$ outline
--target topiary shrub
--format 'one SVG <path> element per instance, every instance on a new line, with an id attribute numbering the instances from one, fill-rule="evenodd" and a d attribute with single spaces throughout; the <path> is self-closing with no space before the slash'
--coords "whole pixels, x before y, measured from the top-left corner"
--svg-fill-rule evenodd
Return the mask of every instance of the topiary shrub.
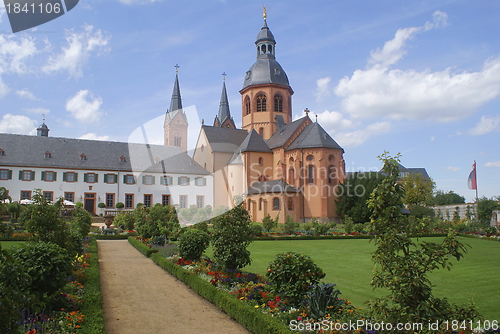
<path id="1" fill-rule="evenodd" d="M 181 236 L 179 242 L 179 256 L 187 260 L 195 261 L 199 260 L 201 256 L 208 246 L 210 241 L 210 238 L 207 233 L 201 230 L 195 229 L 187 229 Z"/>
<path id="2" fill-rule="evenodd" d="M 115 205 L 115 206 L 117 209 L 121 209 L 124 208 L 124 203 L 120 202 L 117 202 Z"/>
<path id="3" fill-rule="evenodd" d="M 281 293 L 288 298 L 291 305 L 297 306 L 301 303 L 311 286 L 318 283 L 325 275 L 322 269 L 318 267 L 310 257 L 296 252 L 287 252 L 277 254 L 274 260 L 269 264 L 266 276 L 272 286 L 275 293 Z"/>
<path id="4" fill-rule="evenodd" d="M 256 224 L 252 224 L 250 227 L 251 233 L 252 236 L 257 237 L 262 235 L 262 227 L 260 225 Z"/>

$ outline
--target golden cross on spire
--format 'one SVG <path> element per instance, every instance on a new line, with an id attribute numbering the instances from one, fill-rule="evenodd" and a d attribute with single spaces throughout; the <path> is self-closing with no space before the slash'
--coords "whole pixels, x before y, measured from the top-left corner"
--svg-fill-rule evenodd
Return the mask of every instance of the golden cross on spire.
<path id="1" fill-rule="evenodd" d="M 305 112 L 308 117 L 309 112 L 310 112 L 308 108 L 305 108 L 304 112 Z"/>
<path id="2" fill-rule="evenodd" d="M 180 66 L 177 64 L 174 66 L 176 69 L 176 74 L 178 74 L 178 70 Z"/>
<path id="3" fill-rule="evenodd" d="M 228 75 L 224 72 L 222 73 L 223 79 L 224 82 L 226 79 L 226 75 Z"/>
<path id="4" fill-rule="evenodd" d="M 266 6 L 263 6 L 263 17 L 265 21 L 267 18 L 267 13 Z"/>

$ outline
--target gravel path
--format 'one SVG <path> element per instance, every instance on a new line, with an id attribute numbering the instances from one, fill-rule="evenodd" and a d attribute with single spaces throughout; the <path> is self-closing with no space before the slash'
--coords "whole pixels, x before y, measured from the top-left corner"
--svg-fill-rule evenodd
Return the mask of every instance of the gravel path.
<path id="1" fill-rule="evenodd" d="M 197 294 L 183 283 L 155 264 L 139 252 L 125 240 L 98 240 L 98 247 L 101 287 L 106 334 L 118 334 L 201 333 L 205 334 L 244 333 L 250 333 L 215 306 Z"/>

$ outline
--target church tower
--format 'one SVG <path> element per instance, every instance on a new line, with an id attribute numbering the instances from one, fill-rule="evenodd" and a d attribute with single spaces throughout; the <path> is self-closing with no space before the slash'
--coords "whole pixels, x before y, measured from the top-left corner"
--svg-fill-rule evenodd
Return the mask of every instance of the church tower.
<path id="1" fill-rule="evenodd" d="M 271 137 L 281 124 L 289 124 L 292 120 L 292 99 L 293 91 L 289 84 L 287 76 L 280 64 L 276 61 L 275 52 L 276 40 L 267 25 L 267 17 L 265 7 L 264 10 L 264 22 L 256 41 L 257 60 L 246 73 L 243 88 L 240 92 L 242 96 L 242 129 L 249 131 L 253 129 L 258 133 L 266 140 Z"/>
<path id="2" fill-rule="evenodd" d="M 178 78 L 178 65 L 176 65 L 176 73 L 173 91 L 170 106 L 166 113 L 164 125 L 164 145 L 180 147 L 183 151 L 187 152 L 188 126 L 187 117 L 183 109 Z"/>
<path id="3" fill-rule="evenodd" d="M 223 73 L 224 78 L 220 103 L 218 115 L 216 117 L 214 121 L 214 126 L 219 127 L 227 127 L 231 128 L 236 129 L 236 127 L 233 118 L 231 117 L 228 100 L 225 82 L 225 73 Z"/>

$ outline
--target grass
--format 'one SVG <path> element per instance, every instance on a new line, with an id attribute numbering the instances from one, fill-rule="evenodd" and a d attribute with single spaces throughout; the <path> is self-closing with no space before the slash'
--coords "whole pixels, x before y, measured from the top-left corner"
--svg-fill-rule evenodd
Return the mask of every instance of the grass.
<path id="1" fill-rule="evenodd" d="M 10 249 L 10 248 L 19 246 L 23 244 L 25 242 L 23 241 L 1 241 L 0 244 L 3 250 L 4 249 Z"/>
<path id="2" fill-rule="evenodd" d="M 364 301 L 383 295 L 383 291 L 378 289 L 374 291 L 370 285 L 373 267 L 371 259 L 371 253 L 375 249 L 373 244 L 365 239 L 354 239 L 352 240 L 299 240 L 255 241 L 250 244 L 249 249 L 252 255 L 252 264 L 244 268 L 245 271 L 253 272 L 265 275 L 268 263 L 272 261 L 277 253 L 293 250 L 309 256 L 325 271 L 326 275 L 324 282 L 335 283 L 342 293 L 342 297 L 351 301 L 358 307 L 365 308 Z M 451 271 L 444 269 L 437 270 L 429 275 L 431 282 L 435 285 L 434 294 L 438 297 L 447 297 L 451 302 L 459 304 L 468 303 L 472 298 L 480 312 L 486 320 L 500 320 L 499 290 L 500 282 L 500 261 L 496 258 L 500 251 L 500 242 L 496 242 L 477 239 L 463 238 L 463 242 L 471 246 L 464 259 L 458 261 L 454 260 Z M 429 242 L 439 242 L 441 238 L 422 238 Z M 212 256 L 212 250 L 208 249 L 207 255 Z"/>

